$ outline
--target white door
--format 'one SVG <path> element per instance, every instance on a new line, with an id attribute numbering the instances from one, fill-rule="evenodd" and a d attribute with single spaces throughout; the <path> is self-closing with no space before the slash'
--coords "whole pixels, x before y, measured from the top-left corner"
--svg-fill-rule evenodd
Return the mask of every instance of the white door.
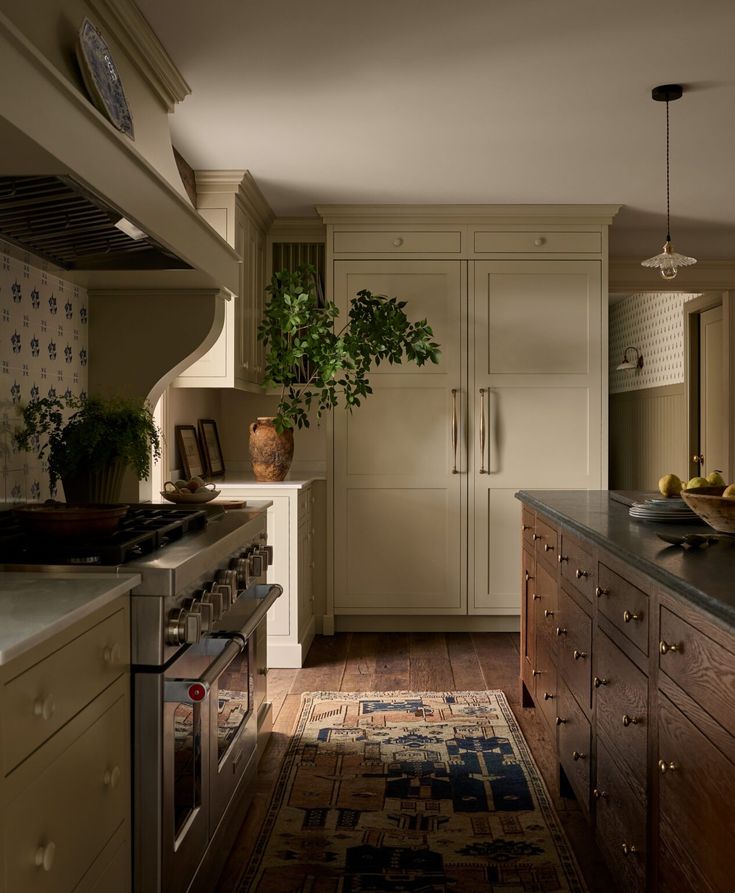
<path id="1" fill-rule="evenodd" d="M 470 340 L 472 378 L 470 408 L 472 518 L 470 564 L 470 613 L 513 614 L 520 613 L 520 505 L 513 495 L 519 489 L 599 489 L 602 484 L 602 389 L 600 377 L 602 340 L 601 264 L 597 261 L 533 261 L 475 261 L 470 316 L 473 321 L 473 335 Z"/>
<path id="2" fill-rule="evenodd" d="M 406 311 L 411 320 L 427 319 L 441 347 L 440 364 L 390 366 L 383 363 L 370 374 L 373 394 L 351 414 L 341 410 L 334 412 L 334 495 L 335 614 L 457 614 L 466 613 L 466 457 L 466 442 L 462 426 L 466 423 L 465 283 L 466 265 L 458 261 L 385 261 L 337 261 L 334 265 L 334 298 L 344 319 L 349 299 L 362 289 L 408 301 Z M 456 406 L 456 465 L 452 421 Z"/>

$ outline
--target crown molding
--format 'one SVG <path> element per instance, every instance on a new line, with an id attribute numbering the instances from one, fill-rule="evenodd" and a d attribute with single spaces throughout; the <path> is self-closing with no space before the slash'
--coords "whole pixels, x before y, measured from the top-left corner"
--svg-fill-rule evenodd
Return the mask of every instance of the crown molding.
<path id="1" fill-rule="evenodd" d="M 400 220 L 405 223 L 439 223 L 443 222 L 466 223 L 494 223 L 503 222 L 538 224 L 561 222 L 582 225 L 609 225 L 622 206 L 609 204 L 597 205 L 561 204 L 557 205 L 513 204 L 494 205 L 490 204 L 325 204 L 315 208 L 325 224 L 364 223 L 390 223 Z"/>
<path id="2" fill-rule="evenodd" d="M 610 258 L 608 274 L 610 292 L 699 292 L 709 290 L 727 290 L 735 288 L 735 260 L 709 260 L 699 261 L 696 265 L 679 270 L 677 277 L 673 280 L 665 280 L 653 270 L 642 267 L 639 258 Z"/>
<path id="3" fill-rule="evenodd" d="M 234 194 L 239 188 L 245 176 L 248 172 L 243 169 L 231 169 L 229 170 L 198 170 L 194 171 L 197 193 L 208 194 L 225 193 Z"/>
<path id="4" fill-rule="evenodd" d="M 115 36 L 115 40 L 119 44 L 169 113 L 173 112 L 175 105 L 192 92 L 190 88 L 150 25 L 133 0 L 86 0 L 104 27 Z"/>
<path id="5" fill-rule="evenodd" d="M 276 216 L 249 171 L 245 171 L 238 190 L 236 198 L 250 215 L 260 225 L 264 232 L 268 231 Z"/>

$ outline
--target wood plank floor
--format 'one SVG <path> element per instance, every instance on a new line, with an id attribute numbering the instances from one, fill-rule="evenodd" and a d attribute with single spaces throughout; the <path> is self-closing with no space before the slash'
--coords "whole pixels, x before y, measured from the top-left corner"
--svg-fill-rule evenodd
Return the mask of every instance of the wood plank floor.
<path id="1" fill-rule="evenodd" d="M 320 636 L 315 639 L 304 668 L 297 670 L 270 670 L 268 677 L 268 696 L 273 705 L 274 732 L 261 762 L 253 803 L 224 869 L 217 893 L 233 893 L 244 870 L 270 802 L 271 793 L 299 711 L 301 693 L 308 691 L 472 690 L 499 689 L 505 693 L 545 780 L 560 819 L 575 852 L 591 893 L 612 893 L 616 889 L 596 848 L 586 820 L 575 800 L 561 797 L 553 740 L 544 721 L 533 709 L 523 708 L 520 703 L 519 662 L 519 636 L 511 633 L 343 633 L 332 637 Z"/>

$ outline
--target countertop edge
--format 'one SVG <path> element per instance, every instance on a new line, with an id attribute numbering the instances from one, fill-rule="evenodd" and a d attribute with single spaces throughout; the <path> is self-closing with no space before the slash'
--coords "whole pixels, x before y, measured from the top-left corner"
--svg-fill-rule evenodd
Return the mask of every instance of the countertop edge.
<path id="1" fill-rule="evenodd" d="M 611 540 L 592 529 L 536 498 L 528 491 L 520 490 L 515 493 L 516 499 L 540 511 L 550 518 L 607 550 L 611 554 L 646 574 L 665 587 L 731 628 L 735 625 L 735 611 L 718 599 L 711 596 L 656 564 L 621 547 Z"/>
<path id="2" fill-rule="evenodd" d="M 80 579 L 87 581 L 99 579 L 111 583 L 108 589 L 91 598 L 91 600 L 70 611 L 40 630 L 0 651 L 0 667 L 4 666 L 55 635 L 67 629 L 113 601 L 119 596 L 129 592 L 135 586 L 140 585 L 141 579 L 140 574 L 131 573 L 114 576 L 105 574 L 94 575 L 88 574 L 79 575 Z M 20 571 L 26 579 L 35 575 L 47 581 L 51 579 L 69 580 L 74 575 L 68 574 L 53 575 L 40 573 L 36 575 Z"/>

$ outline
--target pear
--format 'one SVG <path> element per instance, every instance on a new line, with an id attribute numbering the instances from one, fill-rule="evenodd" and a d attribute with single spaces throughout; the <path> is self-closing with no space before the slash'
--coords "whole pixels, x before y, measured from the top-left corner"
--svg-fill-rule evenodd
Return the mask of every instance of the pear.
<path id="1" fill-rule="evenodd" d="M 735 484 L 730 484 L 725 490 L 722 495 L 726 498 L 731 499 L 735 499 Z"/>
<path id="2" fill-rule="evenodd" d="M 659 490 L 662 495 L 668 497 L 674 497 L 680 494 L 682 487 L 682 483 L 679 477 L 672 472 L 661 477 L 658 483 Z"/>
<path id="3" fill-rule="evenodd" d="M 686 490 L 696 489 L 704 487 L 709 487 L 710 485 L 709 481 L 705 477 L 695 476 L 688 481 L 685 488 Z"/>
<path id="4" fill-rule="evenodd" d="M 710 486 L 725 487 L 726 483 L 720 472 L 717 469 L 706 476 L 706 480 L 707 480 Z"/>

